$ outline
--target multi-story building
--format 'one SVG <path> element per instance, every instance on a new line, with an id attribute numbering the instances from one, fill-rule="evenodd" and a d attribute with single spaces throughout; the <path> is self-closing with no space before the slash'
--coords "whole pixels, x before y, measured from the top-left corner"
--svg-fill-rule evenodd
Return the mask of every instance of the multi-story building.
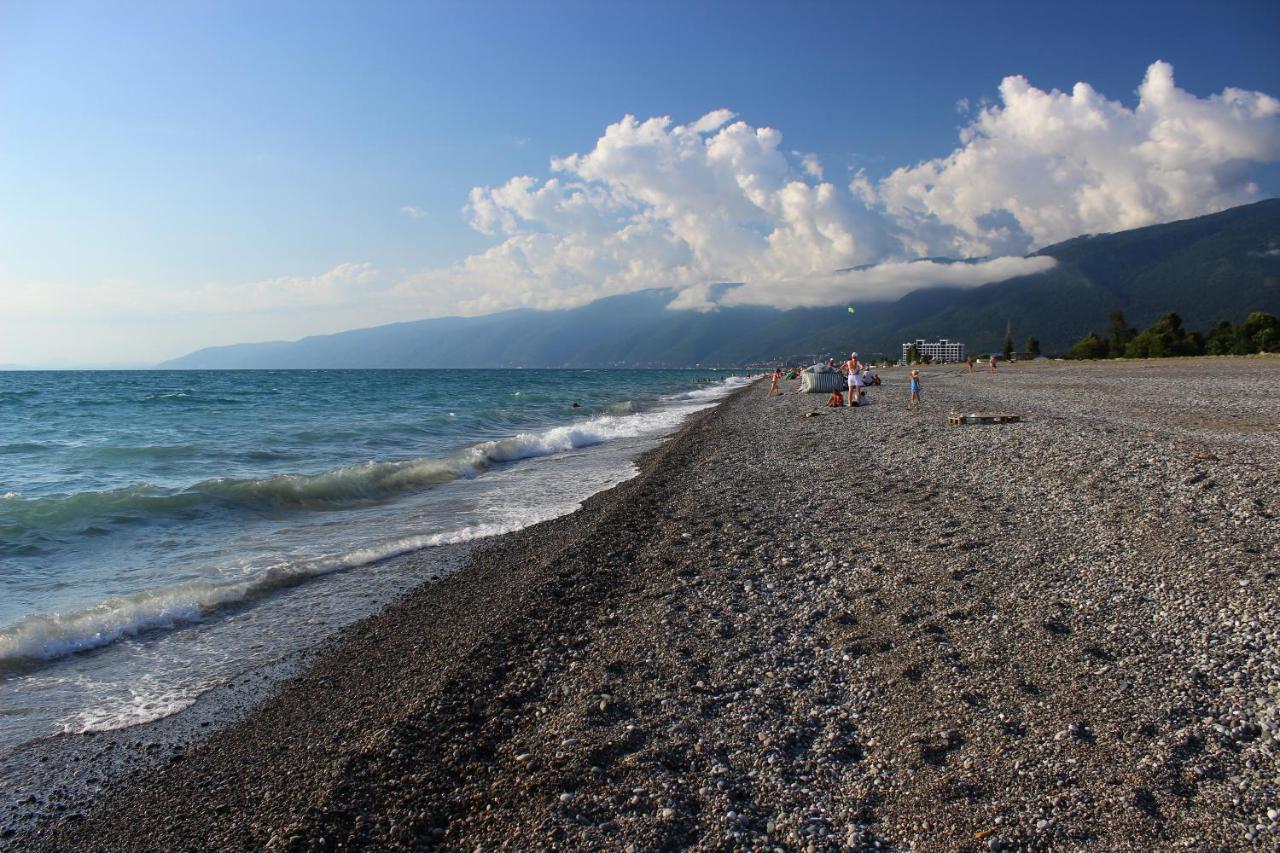
<path id="1" fill-rule="evenodd" d="M 909 350 L 914 346 L 920 358 L 929 357 L 932 362 L 961 362 L 965 360 L 965 347 L 963 343 L 942 339 L 932 342 L 928 342 L 923 339 L 918 339 L 913 342 L 907 342 L 902 345 L 902 363 L 906 364 Z"/>

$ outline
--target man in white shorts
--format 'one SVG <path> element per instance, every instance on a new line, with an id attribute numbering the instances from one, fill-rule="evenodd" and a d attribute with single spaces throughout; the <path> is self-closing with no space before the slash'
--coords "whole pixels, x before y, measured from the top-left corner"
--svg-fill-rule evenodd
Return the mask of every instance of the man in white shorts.
<path id="1" fill-rule="evenodd" d="M 849 360 L 844 366 L 847 372 L 847 379 L 849 394 L 849 406 L 859 406 L 862 393 L 862 368 L 857 353 L 853 352 Z"/>

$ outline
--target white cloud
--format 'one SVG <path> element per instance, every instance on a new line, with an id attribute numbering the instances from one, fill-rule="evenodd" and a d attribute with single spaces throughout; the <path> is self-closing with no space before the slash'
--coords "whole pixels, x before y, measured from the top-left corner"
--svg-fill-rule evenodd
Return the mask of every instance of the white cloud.
<path id="1" fill-rule="evenodd" d="M 415 220 L 422 219 L 428 216 L 428 212 L 425 210 L 411 205 L 401 206 L 399 210 L 406 215 Z"/>
<path id="2" fill-rule="evenodd" d="M 1175 87 L 1171 65 L 1158 61 L 1148 68 L 1135 109 L 1105 98 L 1086 83 L 1077 83 L 1070 93 L 1038 90 L 1022 77 L 1010 76 L 1000 84 L 1000 104 L 985 107 L 961 133 L 962 145 L 947 156 L 896 170 L 877 187 L 885 214 L 904 229 L 904 245 L 913 253 L 977 255 L 1020 252 L 1086 233 L 1116 231 L 1213 212 L 1257 199 L 1259 191 L 1249 178 L 1251 165 L 1280 160 L 1280 101 L 1265 94 L 1230 88 L 1204 99 Z"/>
<path id="3" fill-rule="evenodd" d="M 782 306 L 832 291 L 847 299 L 849 287 L 865 287 L 864 298 L 890 298 L 918 286 L 949 282 L 960 270 L 939 270 L 937 276 L 898 263 L 879 276 L 831 276 L 831 270 L 875 262 L 901 262 L 928 256 L 975 257 L 1015 255 L 1083 233 L 1113 231 L 1212 212 L 1257 198 L 1249 167 L 1280 159 L 1280 102 L 1264 94 L 1233 89 L 1202 99 L 1175 87 L 1170 66 L 1158 61 L 1149 68 L 1134 109 L 1106 99 L 1082 82 L 1069 93 L 1041 91 L 1019 76 L 1003 80 L 998 104 L 980 99 L 970 123 L 961 130 L 961 145 L 945 157 L 898 169 L 877 183 L 862 170 L 843 188 L 827 181 L 817 156 L 783 149 L 779 130 L 749 125 L 724 108 L 681 126 L 667 117 L 625 118 L 609 126 L 589 151 L 552 159 L 550 178 L 518 176 L 499 186 L 473 188 L 465 215 L 478 231 L 501 238 L 495 246 L 450 268 L 419 273 L 401 286 L 470 313 L 506 306 L 561 307 L 643 287 L 670 286 L 686 290 L 673 305 L 706 308 L 707 284 L 729 280 L 748 283 L 731 293 Z"/>
<path id="4" fill-rule="evenodd" d="M 801 165 L 806 175 L 820 181 L 824 179 L 824 171 L 820 161 L 816 154 L 811 153 L 801 154 Z"/>
<path id="5" fill-rule="evenodd" d="M 435 293 L 460 287 L 468 294 L 457 302 L 464 311 L 505 304 L 553 307 L 575 304 L 603 295 L 656 286 L 686 287 L 708 282 L 816 274 L 881 257 L 894 247 L 881 219 L 849 193 L 821 179 L 821 165 L 814 155 L 799 155 L 799 173 L 781 146 L 783 136 L 773 128 L 748 126 L 727 110 L 716 110 L 685 126 L 663 117 L 640 120 L 630 115 L 610 126 L 589 152 L 552 159 L 553 177 L 543 180 L 521 175 L 500 186 L 473 188 L 465 215 L 476 230 L 504 238 L 501 243 L 447 270 L 419 274 L 407 285 Z"/>
<path id="6" fill-rule="evenodd" d="M 1005 257 L 973 262 L 943 263 L 927 260 L 882 263 L 871 267 L 770 282 L 748 282 L 742 286 L 728 289 L 716 304 L 721 306 L 742 305 L 770 305 L 784 308 L 829 306 L 846 302 L 886 300 L 910 291 L 935 286 L 970 287 L 1046 271 L 1056 265 L 1055 259 L 1047 256 Z M 700 300 L 696 293 L 682 304 L 672 304 L 674 308 L 689 307 L 705 310 L 709 305 L 704 293 Z M 687 291 L 680 294 L 676 301 L 685 299 Z"/>

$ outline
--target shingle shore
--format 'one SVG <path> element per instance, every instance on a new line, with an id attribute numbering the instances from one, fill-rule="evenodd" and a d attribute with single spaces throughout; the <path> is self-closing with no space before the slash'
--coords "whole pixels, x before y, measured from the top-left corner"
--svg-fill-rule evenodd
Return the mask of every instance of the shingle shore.
<path id="1" fill-rule="evenodd" d="M 172 764 L 105 795 L 91 810 L 13 841 L 29 849 L 613 849 L 1065 848 L 1132 849 L 1274 847 L 1280 837 L 1280 646 L 1279 401 L 1280 359 L 1214 360 L 1015 366 L 969 378 L 960 369 L 925 369 L 923 410 L 908 414 L 904 373 L 891 370 L 862 409 L 822 410 L 820 395 L 769 397 L 760 382 L 701 415 L 642 461 L 642 475 L 588 501 L 578 513 L 500 538 L 475 550 L 470 566 L 345 632 L 309 671 L 239 724 L 208 738 Z M 996 409 L 1024 415 L 1020 425 L 947 427 L 947 412 Z"/>

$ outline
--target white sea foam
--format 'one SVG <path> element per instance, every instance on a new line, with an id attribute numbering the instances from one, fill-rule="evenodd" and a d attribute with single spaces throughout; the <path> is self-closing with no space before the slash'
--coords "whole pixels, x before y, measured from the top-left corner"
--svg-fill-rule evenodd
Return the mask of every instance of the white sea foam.
<path id="1" fill-rule="evenodd" d="M 665 399 L 678 402 L 688 402 L 711 401 L 725 396 L 731 391 L 748 384 L 752 381 L 749 377 L 727 377 L 723 382 L 669 396 Z"/>
<path id="2" fill-rule="evenodd" d="M 361 548 L 347 553 L 306 560 L 280 563 L 231 581 L 191 581 L 104 600 L 88 608 L 62 613 L 36 614 L 0 631 L 0 671 L 93 649 L 152 630 L 164 629 L 197 622 L 222 608 L 244 603 L 313 578 L 365 565 L 429 547 L 493 535 L 515 529 L 483 526 L 438 534 L 407 537 L 373 547 Z"/>
<path id="3" fill-rule="evenodd" d="M 63 720 L 60 727 L 63 734 L 74 734 L 121 729 L 163 718 L 182 711 L 194 704 L 201 691 L 188 686 L 180 687 L 165 684 L 150 673 L 143 673 L 128 689 L 129 695 L 81 709 Z M 107 686 L 91 684 L 80 688 L 99 692 Z"/>

